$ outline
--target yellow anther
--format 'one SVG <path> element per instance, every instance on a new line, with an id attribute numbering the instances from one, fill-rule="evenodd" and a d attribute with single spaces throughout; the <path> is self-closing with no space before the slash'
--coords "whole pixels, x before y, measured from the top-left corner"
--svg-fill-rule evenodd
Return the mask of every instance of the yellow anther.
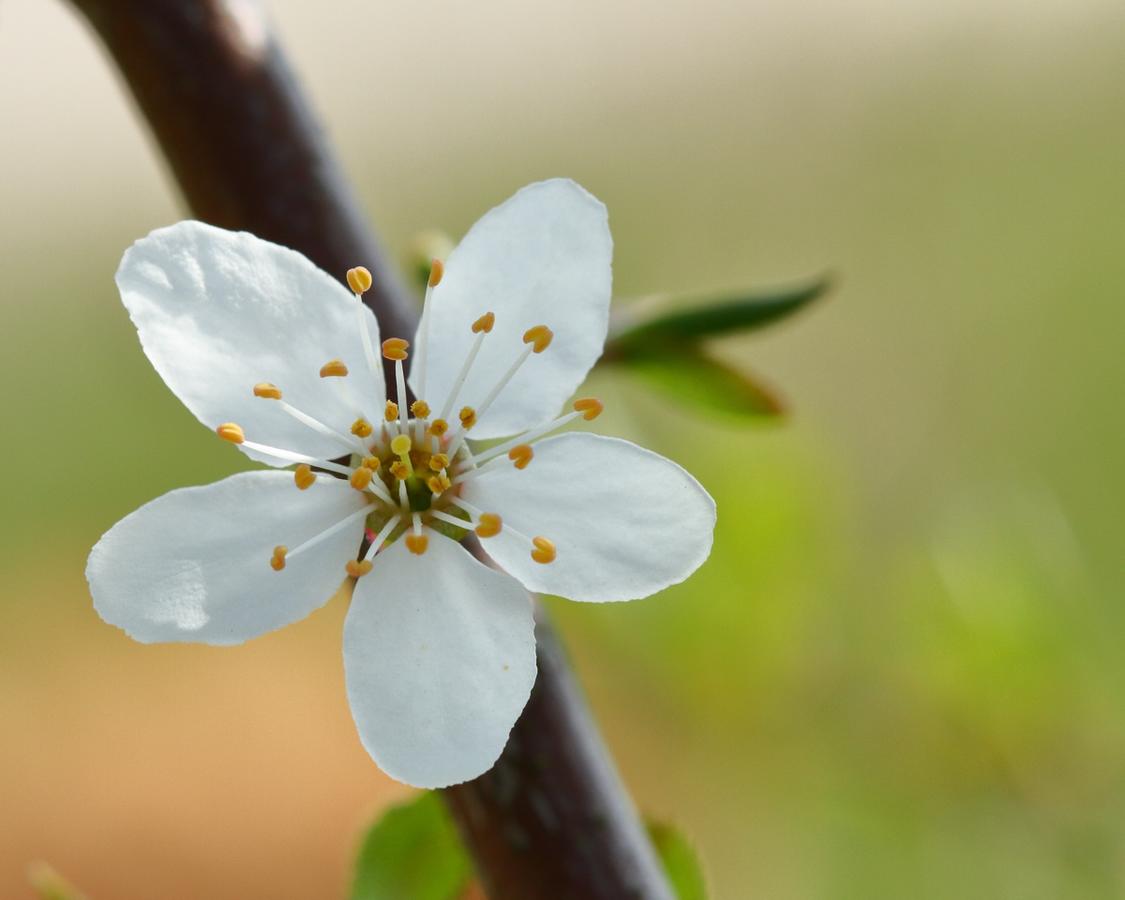
<path id="1" fill-rule="evenodd" d="M 531 558 L 535 561 L 543 564 L 547 564 L 553 562 L 557 556 L 555 545 L 548 538 L 541 536 L 532 537 L 532 543 L 535 549 L 531 550 Z"/>
<path id="2" fill-rule="evenodd" d="M 371 288 L 374 281 L 370 272 L 366 267 L 359 266 L 348 270 L 346 274 L 347 283 L 354 293 L 361 295 Z"/>
<path id="3" fill-rule="evenodd" d="M 275 571 L 280 571 L 284 569 L 286 564 L 286 556 L 288 552 L 288 548 L 283 545 L 279 545 L 274 548 L 270 563 L 271 568 Z"/>
<path id="4" fill-rule="evenodd" d="M 398 405 L 394 401 L 388 400 L 385 405 L 385 411 L 384 415 L 385 421 L 390 422 L 398 421 L 399 415 L 399 410 Z"/>
<path id="5" fill-rule="evenodd" d="M 412 472 L 410 467 L 400 460 L 391 464 L 390 469 L 391 474 L 398 480 L 403 481 L 410 477 Z"/>
<path id="6" fill-rule="evenodd" d="M 590 421 L 594 420 L 600 415 L 604 408 L 604 404 L 598 398 L 591 397 L 577 399 L 573 405 L 573 409 L 578 412 L 582 412 L 585 420 Z"/>
<path id="7" fill-rule="evenodd" d="M 432 454 L 429 460 L 429 466 L 433 471 L 438 472 L 449 467 L 449 459 L 447 455 L 443 453 Z"/>
<path id="8" fill-rule="evenodd" d="M 351 474 L 349 481 L 352 487 L 358 490 L 365 490 L 371 482 L 374 474 L 372 469 L 362 466 L 355 469 Z"/>
<path id="9" fill-rule="evenodd" d="M 435 436 L 440 438 L 447 432 L 449 425 L 444 419 L 436 418 L 429 426 L 430 433 Z"/>
<path id="10" fill-rule="evenodd" d="M 502 519 L 498 514 L 492 513 L 482 513 L 479 518 L 477 526 L 474 530 L 477 535 L 482 538 L 488 538 L 498 535 L 502 529 Z"/>
<path id="11" fill-rule="evenodd" d="M 245 439 L 244 433 L 241 427 L 234 423 L 224 423 L 217 427 L 216 432 L 221 438 L 235 444 L 242 444 Z"/>
<path id="12" fill-rule="evenodd" d="M 343 377 L 348 375 L 348 370 L 346 365 L 339 359 L 333 359 L 323 365 L 320 370 L 320 377 L 324 378 L 331 377 Z"/>
<path id="13" fill-rule="evenodd" d="M 461 409 L 459 414 L 459 418 L 462 426 L 466 431 L 472 428 L 476 421 L 476 412 L 472 407 L 466 406 Z"/>
<path id="14" fill-rule="evenodd" d="M 545 325 L 537 325 L 527 330 L 524 334 L 522 339 L 524 343 L 529 343 L 533 345 L 533 351 L 536 353 L 541 353 L 549 346 L 553 338 L 553 332 Z"/>
<path id="15" fill-rule="evenodd" d="M 352 425 L 350 429 L 351 433 L 361 438 L 365 438 L 371 435 L 373 431 L 371 424 L 361 417 L 356 420 Z"/>
<path id="16" fill-rule="evenodd" d="M 305 490 L 309 488 L 316 480 L 316 475 L 312 472 L 311 467 L 307 464 L 300 464 L 294 472 L 294 481 L 298 489 Z"/>
<path id="17" fill-rule="evenodd" d="M 411 405 L 410 409 L 413 416 L 420 419 L 424 419 L 429 417 L 431 411 L 429 405 L 423 400 L 415 400 Z"/>
<path id="18" fill-rule="evenodd" d="M 508 453 L 508 458 L 513 461 L 516 468 L 521 470 L 527 467 L 534 455 L 532 447 L 528 444 L 521 444 L 511 449 Z"/>
<path id="19" fill-rule="evenodd" d="M 352 577 L 358 578 L 369 573 L 373 567 L 373 563 L 369 560 L 364 560 L 360 561 L 354 560 L 349 560 L 345 566 L 347 574 Z"/>
<path id="20" fill-rule="evenodd" d="M 401 434 L 392 439 L 390 446 L 393 453 L 401 457 L 409 453 L 412 447 L 412 441 L 409 435 L 405 434 Z"/>
<path id="21" fill-rule="evenodd" d="M 442 280 L 444 273 L 444 265 L 441 259 L 432 258 L 431 269 L 427 285 L 431 288 L 436 287 Z"/>
<path id="22" fill-rule="evenodd" d="M 363 459 L 362 465 L 374 472 L 377 472 L 381 466 L 381 462 L 379 458 L 375 456 L 368 456 Z"/>
<path id="23" fill-rule="evenodd" d="M 430 489 L 432 494 L 440 494 L 452 486 L 452 482 L 447 474 L 439 473 L 432 476 L 427 480 L 427 484 Z"/>
<path id="24" fill-rule="evenodd" d="M 428 546 L 428 536 L 425 534 L 417 534 L 411 533 L 406 535 L 405 540 L 406 545 L 409 551 L 416 555 L 421 555 L 425 553 Z"/>
<path id="25" fill-rule="evenodd" d="M 399 338 L 390 338 L 383 341 L 382 346 L 382 354 L 387 360 L 400 361 L 405 360 L 408 356 L 409 341 Z"/>
<path id="26" fill-rule="evenodd" d="M 494 326 L 495 320 L 495 314 L 489 310 L 472 324 L 472 333 L 490 333 Z"/>
<path id="27" fill-rule="evenodd" d="M 266 382 L 255 384 L 253 392 L 256 397 L 269 399 L 280 400 L 282 397 L 282 392 L 276 385 Z"/>

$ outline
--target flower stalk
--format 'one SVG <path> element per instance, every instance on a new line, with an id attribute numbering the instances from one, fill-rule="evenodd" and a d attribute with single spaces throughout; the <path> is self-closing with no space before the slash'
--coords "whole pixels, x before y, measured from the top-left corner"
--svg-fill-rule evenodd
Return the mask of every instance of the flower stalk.
<path id="1" fill-rule="evenodd" d="M 361 262 L 376 274 L 363 299 L 376 312 L 383 334 L 410 335 L 415 331 L 415 305 L 363 217 L 281 51 L 255 6 L 206 0 L 72 0 L 101 37 L 147 119 L 194 216 L 214 225 L 247 231 L 300 251 L 324 270 L 341 273 Z M 538 677 L 530 699 L 498 764 L 484 776 L 442 792 L 490 896 L 530 898 L 567 896 L 667 898 L 672 893 L 579 692 L 561 648 L 541 610 L 537 613 Z M 387 384 L 395 384 L 395 362 L 383 359 Z"/>

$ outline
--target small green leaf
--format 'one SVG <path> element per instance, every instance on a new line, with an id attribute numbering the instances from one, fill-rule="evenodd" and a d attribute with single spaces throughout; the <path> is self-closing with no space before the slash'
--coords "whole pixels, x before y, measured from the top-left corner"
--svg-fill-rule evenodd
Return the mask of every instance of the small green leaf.
<path id="1" fill-rule="evenodd" d="M 387 810 L 366 834 L 357 858 L 350 900 L 455 900 L 467 886 L 472 876 L 471 863 L 437 794 L 427 790 L 406 803 Z"/>
<path id="2" fill-rule="evenodd" d="M 677 354 L 660 352 L 632 355 L 618 360 L 618 364 L 637 374 L 651 386 L 691 409 L 742 417 L 777 417 L 785 412 L 784 403 L 774 390 L 748 374 L 733 369 L 701 353 L 688 350 Z"/>
<path id="3" fill-rule="evenodd" d="M 624 308 L 614 328 L 607 346 L 607 354 L 616 355 L 646 350 L 656 343 L 676 342 L 681 347 L 683 342 L 724 335 L 739 331 L 758 329 L 790 316 L 824 293 L 829 287 L 829 279 L 825 276 L 804 284 L 764 293 L 738 294 L 694 299 L 664 298 L 651 308 L 642 303 Z"/>
<path id="4" fill-rule="evenodd" d="M 707 900 L 708 895 L 702 866 L 694 849 L 683 835 L 674 826 L 650 821 L 647 824 L 648 833 L 678 900 Z"/>

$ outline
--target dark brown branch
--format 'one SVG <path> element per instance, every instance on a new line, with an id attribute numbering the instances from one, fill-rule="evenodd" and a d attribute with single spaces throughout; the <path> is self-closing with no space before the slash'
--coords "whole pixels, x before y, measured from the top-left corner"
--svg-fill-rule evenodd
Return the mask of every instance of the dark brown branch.
<path id="1" fill-rule="evenodd" d="M 244 229 L 302 252 L 324 269 L 340 276 L 352 265 L 365 265 L 375 273 L 375 288 L 367 294 L 385 335 L 411 336 L 417 315 L 412 299 L 386 260 L 278 47 L 263 22 L 233 15 L 220 0 L 72 0 L 100 35 L 142 110 L 194 216 L 224 227 Z M 557 639 L 541 616 L 538 628 L 539 676 L 531 698 L 496 768 L 477 780 L 443 792 L 488 891 L 494 898 L 580 898 L 586 900 L 671 897 L 671 892 L 577 688 Z"/>

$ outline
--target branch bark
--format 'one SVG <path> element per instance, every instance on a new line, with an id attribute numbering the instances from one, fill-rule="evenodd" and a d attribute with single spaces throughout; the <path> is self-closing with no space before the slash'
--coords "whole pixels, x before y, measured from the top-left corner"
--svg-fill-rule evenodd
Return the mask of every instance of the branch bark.
<path id="1" fill-rule="evenodd" d="M 71 0 L 101 37 L 147 121 L 194 216 L 222 227 L 245 230 L 300 251 L 326 271 L 341 275 L 351 266 L 366 265 L 375 275 L 375 286 L 366 296 L 385 335 L 412 336 L 417 314 L 414 300 L 391 266 L 363 215 L 274 37 L 253 6 L 212 0 Z M 495 768 L 476 780 L 442 792 L 490 896 L 497 898 L 611 900 L 618 898 L 671 898 L 670 888 L 579 691 L 556 636 L 539 609 L 537 624 L 539 674 L 532 696 Z"/>

